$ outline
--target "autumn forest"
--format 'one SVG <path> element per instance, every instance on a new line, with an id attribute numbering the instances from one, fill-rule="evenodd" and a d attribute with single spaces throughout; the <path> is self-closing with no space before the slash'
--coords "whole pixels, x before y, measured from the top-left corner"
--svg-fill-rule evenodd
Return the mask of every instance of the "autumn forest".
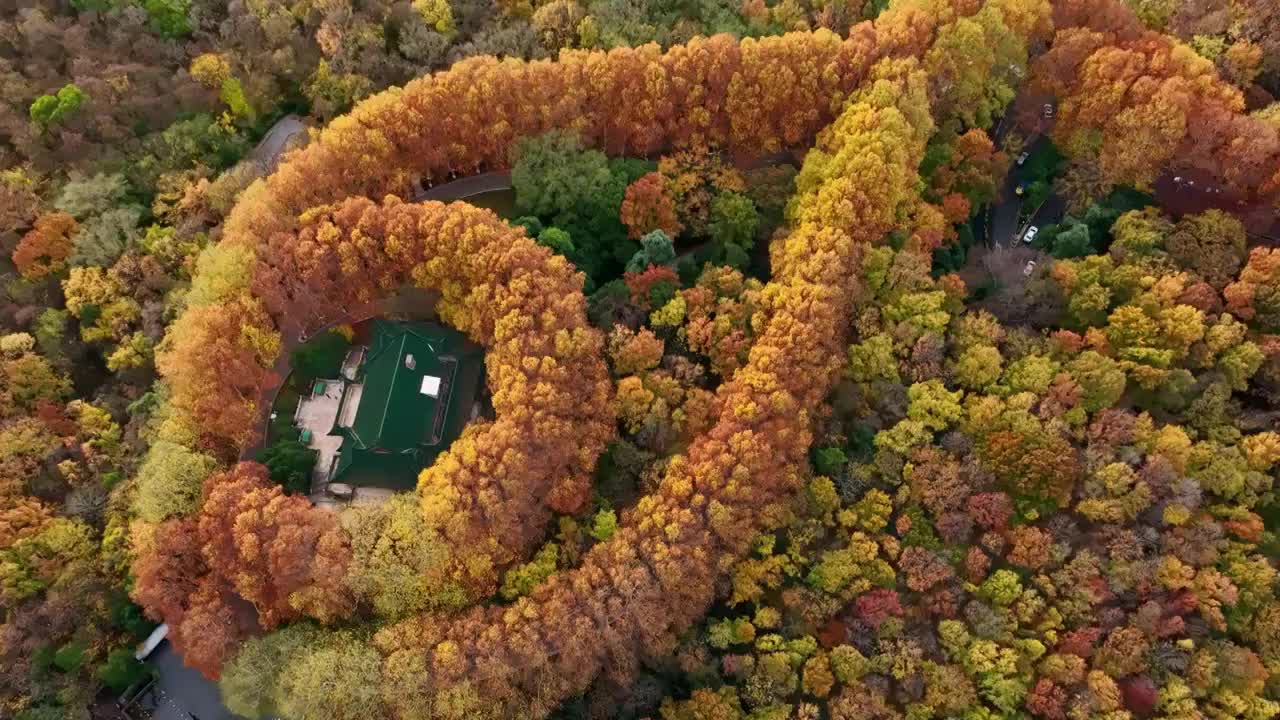
<path id="1" fill-rule="evenodd" d="M 1256 0 L 17 0 L 0 9 L 0 719 L 396 720 L 1272 720 L 1280 703 L 1280 4 Z M 374 469 L 334 481 L 356 440 L 343 414 L 374 407 L 370 322 L 451 328 L 476 346 L 477 397 L 423 381 L 421 391 L 467 419 L 459 433 L 413 469 L 417 487 L 388 491 Z"/>

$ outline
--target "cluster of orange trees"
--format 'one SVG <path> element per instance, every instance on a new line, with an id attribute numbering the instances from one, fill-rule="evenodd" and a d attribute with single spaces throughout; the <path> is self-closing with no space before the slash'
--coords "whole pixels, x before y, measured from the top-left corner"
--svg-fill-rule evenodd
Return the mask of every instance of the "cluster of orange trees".
<path id="1" fill-rule="evenodd" d="M 567 263 L 485 212 L 466 207 L 339 199 L 406 189 L 409 177 L 430 178 L 503 161 L 510 140 L 557 126 L 574 127 L 588 141 L 615 152 L 646 153 L 671 144 L 716 142 L 745 153 L 804 143 L 829 121 L 879 57 L 898 57 L 878 72 L 907 83 L 907 67 L 941 20 L 913 6 L 843 40 L 824 32 L 739 44 L 722 36 L 663 53 L 649 47 L 603 54 L 569 53 L 558 63 L 474 62 L 374 98 L 334 124 L 267 181 L 251 188 L 230 219 L 224 241 L 202 259 L 184 316 L 176 323 L 158 360 L 171 392 L 172 417 L 202 449 L 228 459 L 252 443 L 264 393 L 279 379 L 274 367 L 283 347 L 305 329 L 315 329 L 408 283 L 438 291 L 441 316 L 487 347 L 497 421 L 470 429 L 419 481 L 424 515 L 451 551 L 450 569 L 440 581 L 460 586 L 473 598 L 493 592 L 499 570 L 521 558 L 542 535 L 551 511 L 575 511 L 587 497 L 589 472 L 613 432 L 609 384 L 598 333 L 587 327 L 580 278 Z M 741 490 L 737 501 L 768 507 L 799 471 L 807 441 L 803 416 L 826 392 L 806 370 L 775 380 L 781 368 L 813 367 L 818 377 L 831 376 L 850 293 L 848 264 L 858 244 L 883 236 L 894 224 L 910 183 L 888 181 L 884 169 L 866 168 L 869 197 L 845 186 L 846 198 L 823 196 L 813 202 L 857 203 L 840 214 L 859 242 L 804 217 L 791 242 L 795 271 L 803 281 L 765 293 L 780 336 L 721 393 L 720 407 L 732 409 L 673 472 L 669 499 L 651 498 L 654 513 L 696 520 L 687 508 L 687 485 L 700 476 L 712 518 L 724 516 L 733 501 L 733 487 L 716 488 L 730 479 L 771 478 L 780 484 L 771 495 Z M 725 550 L 710 544 L 713 528 L 689 528 L 701 542 L 671 544 L 672 525 L 646 551 L 658 557 L 679 547 L 693 555 L 665 564 L 713 575 Z M 699 595 L 668 618 L 677 625 L 690 622 L 709 601 L 707 581 L 653 584 L 653 597 Z M 892 154 L 879 162 L 909 176 L 921 130 L 906 145 L 886 135 Z M 785 446 L 757 451 L 760 470 L 737 464 L 752 442 L 736 424 L 750 421 L 757 436 Z M 734 546 L 746 542 L 755 513 L 739 508 L 718 532 L 732 534 Z M 924 85 L 915 78 L 909 96 L 916 101 L 906 128 L 928 124 Z M 868 113 L 888 113 L 897 92 L 890 80 L 879 80 Z M 837 135 L 828 174 L 856 173 Z M 646 552 L 638 537 L 609 543 L 609 552 Z M 146 573 L 137 595 L 146 601 L 150 583 L 167 577 L 162 570 Z M 146 603 L 159 617 L 183 604 Z M 172 519 L 157 532 L 172 538 L 183 519 Z M 503 122 L 491 122 L 493 107 L 510 107 Z M 271 609 L 239 591 L 266 618 Z M 205 595 L 190 585 L 189 605 Z M 601 98 L 622 98 L 623 112 Z M 661 610 L 636 603 L 636 613 Z M 627 78 L 648 81 L 629 88 Z"/>
<path id="2" fill-rule="evenodd" d="M 170 639 L 183 650 L 186 663 L 214 677 L 224 661 L 244 638 L 305 616 L 330 622 L 350 614 L 354 602 L 344 583 L 352 549 L 335 515 L 312 505 L 305 497 L 285 495 L 267 476 L 266 469 L 255 463 L 242 463 L 205 481 L 202 506 L 197 516 L 166 521 L 156 528 L 151 547 L 134 565 L 137 601 L 170 625 Z"/>
<path id="3" fill-rule="evenodd" d="M 441 316 L 488 348 L 488 381 L 497 418 L 493 423 L 477 423 L 421 477 L 424 515 L 454 552 L 451 571 L 439 579 L 478 597 L 494 592 L 497 571 L 522 555 L 542 535 L 551 511 L 574 512 L 588 499 L 594 461 L 613 434 L 611 391 L 599 332 L 588 327 L 580 278 L 567 262 L 501 222 L 491 213 L 466 206 L 383 204 L 355 199 L 306 212 L 295 235 L 277 234 L 249 252 L 234 244 L 221 246 L 193 291 L 198 301 L 176 326 L 160 365 L 169 373 L 174 408 L 212 450 L 242 448 L 253 436 L 259 399 L 276 375 L 270 369 L 281 349 L 281 336 L 273 317 L 285 328 L 298 308 L 341 315 L 345 308 L 370 302 L 408 283 L 437 291 Z M 251 262 L 250 271 L 236 276 L 236 263 Z"/>
<path id="4" fill-rule="evenodd" d="M 1046 0 L 910 0 L 851 30 L 846 40 L 824 31 L 742 43 L 721 36 L 663 51 L 651 46 L 600 53 L 567 51 L 554 63 L 477 59 L 372 98 L 322 132 L 269 179 L 250 188 L 229 220 L 221 246 L 203 257 L 186 314 L 176 323 L 160 357 L 176 422 L 195 445 L 227 460 L 248 446 L 283 346 L 408 284 L 437 291 L 441 316 L 486 347 L 497 420 L 473 427 L 419 479 L 422 516 L 450 553 L 440 579 L 473 600 L 493 594 L 501 571 L 524 558 L 544 536 L 552 512 L 577 512 L 589 498 L 591 471 L 616 430 L 602 339 L 587 323 L 581 277 L 569 263 L 484 211 L 463 205 L 407 204 L 398 199 L 416 184 L 506 163 L 514 140 L 556 128 L 575 129 L 585 143 L 615 154 L 646 155 L 670 146 L 714 145 L 736 154 L 765 153 L 818 140 L 797 180 L 788 234 L 771 246 L 772 280 L 760 290 L 760 313 L 746 361 L 716 390 L 710 426 L 669 462 L 657 490 L 628 511 L 616 533 L 587 552 L 577 568 L 554 575 L 510 606 L 472 608 L 456 616 L 420 615 L 387 627 L 375 637 L 389 711 L 400 717 L 540 717 L 605 671 L 625 678 L 646 657 L 667 654 L 713 602 L 717 585 L 762 529 L 782 523 L 785 502 L 806 480 L 812 420 L 840 373 L 859 302 L 869 296 L 867 251 L 893 234 L 901 249 L 884 275 L 923 265 L 948 235 L 948 213 L 920 199 L 918 169 L 941 109 L 981 122 L 1007 93 L 993 69 L 1025 59 L 1027 40 L 1050 29 Z M 264 488 L 259 470 L 241 465 L 206 482 L 199 517 L 166 520 L 137 564 L 137 598 L 152 612 L 177 625 L 180 640 L 199 643 L 190 618 L 218 618 L 248 634 L 303 615 L 326 623 L 350 611 L 351 601 L 337 580 L 352 556 L 339 528 Z M 936 293 L 900 298 L 904 327 L 946 312 L 914 313 L 913 302 L 954 303 L 957 283 L 944 277 Z M 293 565 L 252 553 L 252 547 L 292 537 L 317 557 Z M 1265 195 L 1274 180 L 1254 174 L 1239 181 Z M 229 649 L 224 643 L 205 653 L 209 675 Z M 996 454 L 1014 464 L 1026 449 L 1009 445 Z M 225 548 L 215 542 L 219 530 L 235 540 Z M 918 405 L 946 404 L 928 395 Z"/>
<path id="5" fill-rule="evenodd" d="M 290 277 L 295 288 L 332 269 L 341 269 L 334 279 L 334 291 L 359 297 L 389 292 L 407 283 L 439 290 L 440 316 L 487 347 L 488 383 L 496 416 L 494 423 L 473 423 L 451 449 L 421 475 L 419 486 L 428 525 L 439 529 L 453 554 L 451 578 L 477 597 L 493 594 L 498 570 L 522 558 L 544 535 L 551 511 L 573 514 L 590 499 L 590 482 L 596 458 L 613 436 L 612 389 L 604 363 L 601 334 L 587 325 L 581 277 L 564 257 L 552 254 L 488 212 L 464 205 L 407 204 L 391 198 L 381 205 L 357 198 L 307 213 L 298 235 L 259 254 L 259 266 L 280 259 L 274 277 Z M 259 282 L 260 297 L 281 286 Z"/>
<path id="6" fill-rule="evenodd" d="M 653 45 L 604 53 L 566 52 L 558 62 L 476 59 L 371 98 L 320 132 L 317 138 L 265 181 L 250 186 L 229 218 L 219 252 L 202 264 L 187 314 L 175 325 L 170 346 L 158 362 L 173 392 L 173 401 L 201 432 L 203 444 L 229 454 L 252 443 L 263 391 L 279 380 L 270 370 L 279 352 L 281 336 L 316 328 L 371 296 L 349 286 L 350 278 L 336 256 L 323 258 L 329 265 L 310 267 L 302 249 L 289 248 L 309 212 L 349 197 L 408 196 L 415 181 L 443 180 L 454 173 L 507 165 L 513 141 L 559 127 L 579 131 L 584 143 L 618 154 L 646 154 L 677 144 L 713 144 L 739 154 L 765 154 L 786 147 L 806 145 L 835 115 L 878 58 L 895 54 L 914 55 L 928 44 L 939 21 L 925 3 L 885 16 L 874 31 L 865 23 L 843 40 L 826 31 L 739 42 L 725 36 L 697 40 L 662 53 Z M 294 272 L 297 261 L 308 271 L 305 282 Z"/>
<path id="7" fill-rule="evenodd" d="M 1059 104 L 1051 135 L 1070 157 L 1094 160 L 1103 188 L 1124 184 L 1148 186 L 1173 162 L 1186 171 L 1199 169 L 1246 203 L 1262 202 L 1271 212 L 1280 196 L 1280 127 L 1245 112 L 1246 102 L 1242 91 L 1219 77 L 1212 61 L 1168 36 L 1147 30 L 1124 5 L 1108 0 L 1064 0 L 1054 4 L 1055 35 L 1050 49 L 1034 63 L 1027 98 L 1055 99 Z"/>
<path id="8" fill-rule="evenodd" d="M 799 198 L 793 211 L 795 228 L 777 249 L 774 278 L 762 291 L 766 323 L 743 366 L 716 392 L 717 422 L 671 462 L 658 492 L 641 500 L 617 535 L 590 551 L 579 568 L 554 577 L 509 608 L 477 608 L 450 622 L 423 616 L 386 630 L 375 641 L 387 656 L 387 681 L 397 688 L 397 713 L 441 712 L 440 704 L 470 701 L 465 710 L 473 717 L 504 717 L 523 708 L 542 716 L 605 670 L 625 677 L 642 657 L 669 654 L 678 634 L 695 622 L 712 602 L 717 577 L 746 550 L 761 525 L 780 520 L 783 502 L 802 484 L 810 438 L 808 421 L 839 372 L 840 343 L 858 292 L 861 251 L 914 214 L 916 170 L 931 128 L 922 74 L 914 60 L 888 61 L 877 67 L 868 89 L 859 93 L 824 136 L 820 150 L 830 158 L 818 184 Z M 838 204 L 844 211 L 833 221 L 824 220 L 823 206 Z"/>

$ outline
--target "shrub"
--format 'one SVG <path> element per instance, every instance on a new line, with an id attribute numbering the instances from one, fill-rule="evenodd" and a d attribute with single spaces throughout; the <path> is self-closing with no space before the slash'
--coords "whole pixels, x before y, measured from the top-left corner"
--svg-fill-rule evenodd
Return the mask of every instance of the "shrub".
<path id="1" fill-rule="evenodd" d="M 82 666 L 85 660 L 85 654 L 88 646 L 81 640 L 73 640 L 60 647 L 53 656 L 53 664 L 64 673 L 73 673 L 78 671 Z"/>
<path id="2" fill-rule="evenodd" d="M 118 648 L 110 653 L 105 663 L 98 668 L 97 673 L 98 679 L 115 693 L 122 693 L 130 687 L 140 682 L 150 674 L 150 670 L 146 665 L 135 658 L 133 652 L 126 648 Z"/>

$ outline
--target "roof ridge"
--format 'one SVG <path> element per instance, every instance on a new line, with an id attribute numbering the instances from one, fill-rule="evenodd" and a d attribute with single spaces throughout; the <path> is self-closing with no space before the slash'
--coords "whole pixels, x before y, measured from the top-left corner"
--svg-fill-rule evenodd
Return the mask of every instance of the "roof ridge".
<path id="1" fill-rule="evenodd" d="M 403 363 L 401 360 L 403 358 L 408 332 L 402 332 L 399 337 L 400 342 L 396 359 L 395 367 L 389 382 L 389 391 L 386 396 L 379 423 L 377 437 L 383 437 L 387 416 L 389 415 L 397 380 Z"/>

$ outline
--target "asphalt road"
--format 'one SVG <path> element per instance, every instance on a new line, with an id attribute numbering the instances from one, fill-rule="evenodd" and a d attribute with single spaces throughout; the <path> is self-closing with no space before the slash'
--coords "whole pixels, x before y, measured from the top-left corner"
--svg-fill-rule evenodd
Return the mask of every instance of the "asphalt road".
<path id="1" fill-rule="evenodd" d="M 307 127 L 301 118 L 295 115 L 285 115 L 271 127 L 251 153 L 251 157 L 258 163 L 265 173 L 270 173 L 274 170 L 280 156 L 284 151 L 293 137 L 306 131 Z"/>
<path id="2" fill-rule="evenodd" d="M 148 661 L 158 671 L 157 688 L 158 705 L 153 716 L 153 720 L 192 720 L 193 716 L 199 720 L 232 720 L 237 717 L 223 705 L 218 685 L 205 679 L 199 672 L 185 665 L 182 659 L 174 650 L 168 641 L 164 641 L 149 657 Z"/>
<path id="3" fill-rule="evenodd" d="M 1015 193 L 1016 187 L 1022 180 L 1021 168 L 1015 162 L 1006 175 L 998 201 L 989 207 L 987 223 L 987 244 L 1008 246 L 1021 241 L 1021 233 L 1023 229 L 1018 222 L 1023 202 L 1022 198 Z M 1042 228 L 1049 224 L 1060 222 L 1065 214 L 1066 202 L 1055 193 L 1051 192 L 1028 224 Z"/>
<path id="4" fill-rule="evenodd" d="M 467 176 L 446 182 L 415 194 L 412 198 L 412 202 L 433 201 L 445 202 L 463 199 L 488 192 L 511 189 L 511 174 L 509 170 L 502 170 Z"/>
<path id="5" fill-rule="evenodd" d="M 992 245 L 1009 245 L 1015 242 L 1018 228 L 1017 222 L 1023 199 L 1014 193 L 1018 182 L 1016 170 L 1018 166 L 1013 166 L 1006 175 L 998 201 L 991 206 L 989 214 L 988 237 L 988 243 Z"/>

